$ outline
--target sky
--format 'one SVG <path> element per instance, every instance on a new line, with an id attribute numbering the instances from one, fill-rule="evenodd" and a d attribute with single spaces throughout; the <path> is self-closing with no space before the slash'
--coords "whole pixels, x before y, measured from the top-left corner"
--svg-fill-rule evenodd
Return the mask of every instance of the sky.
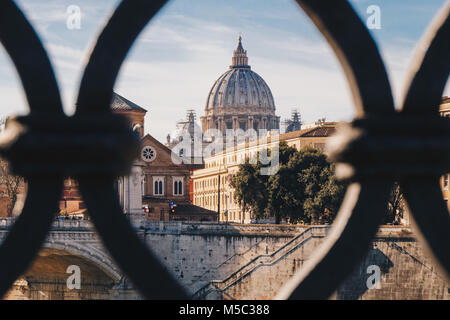
<path id="1" fill-rule="evenodd" d="M 328 44 L 310 20 L 293 0 L 172 0 L 152 19 L 133 46 L 121 70 L 114 89 L 118 93 L 148 110 L 145 127 L 145 131 L 164 143 L 168 133 L 173 133 L 177 121 L 185 118 L 186 109 L 194 109 L 199 117 L 203 115 L 207 96 L 215 80 L 228 69 L 240 33 L 253 71 L 265 79 L 275 99 L 276 113 L 283 119 L 289 118 L 292 110 L 297 108 L 305 124 L 324 117 L 329 121 L 350 121 L 355 114 L 349 87 L 338 61 Z M 119 2 L 115 0 L 16 0 L 18 4 L 37 31 L 51 59 L 60 88 L 66 114 L 73 114 L 79 81 L 85 64 L 99 34 Z M 364 22 L 370 17 L 366 9 L 373 4 L 379 6 L 381 15 L 381 28 L 369 30 L 377 43 L 387 69 L 396 102 L 400 104 L 406 83 L 407 71 L 416 46 L 431 21 L 445 0 L 351 0 L 350 2 Z M 0 117 L 16 114 L 27 114 L 28 108 L 17 73 L 4 49 L 0 46 Z M 78 6 L 81 12 L 80 28 L 70 29 L 66 26 L 70 14 L 66 11 L 70 5 Z M 446 85 L 445 95 L 450 95 L 450 85 Z"/>

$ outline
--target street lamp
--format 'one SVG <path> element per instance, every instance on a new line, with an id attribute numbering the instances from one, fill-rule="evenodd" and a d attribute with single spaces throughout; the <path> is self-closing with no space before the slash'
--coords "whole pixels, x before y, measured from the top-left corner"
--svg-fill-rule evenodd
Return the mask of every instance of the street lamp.
<path id="1" fill-rule="evenodd" d="M 225 198 L 225 204 L 226 208 L 224 213 L 226 218 L 226 224 L 228 224 L 228 205 L 227 207 L 228 203 L 228 196 L 226 193 Z"/>
<path id="2" fill-rule="evenodd" d="M 221 189 L 220 180 L 221 168 L 225 168 L 226 167 L 222 164 L 219 165 L 218 174 L 218 206 L 217 210 L 218 216 L 218 224 L 220 221 L 220 187 Z"/>

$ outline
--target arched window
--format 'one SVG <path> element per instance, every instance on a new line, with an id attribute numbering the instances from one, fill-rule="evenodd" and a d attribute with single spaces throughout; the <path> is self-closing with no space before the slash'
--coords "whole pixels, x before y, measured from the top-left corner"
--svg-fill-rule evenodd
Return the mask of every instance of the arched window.
<path id="1" fill-rule="evenodd" d="M 153 193 L 155 195 L 164 195 L 164 177 L 160 176 L 154 176 L 153 179 L 154 182 L 152 183 L 154 184 Z"/>
<path id="2" fill-rule="evenodd" d="M 183 196 L 183 177 L 179 176 L 181 177 L 172 177 L 173 181 L 173 195 Z"/>

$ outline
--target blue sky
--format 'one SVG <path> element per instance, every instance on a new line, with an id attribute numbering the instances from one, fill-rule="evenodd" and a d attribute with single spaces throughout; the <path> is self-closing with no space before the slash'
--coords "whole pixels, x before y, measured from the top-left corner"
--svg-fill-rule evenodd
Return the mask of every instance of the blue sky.
<path id="1" fill-rule="evenodd" d="M 251 68 L 266 80 L 274 96 L 278 114 L 283 119 L 289 117 L 291 110 L 296 107 L 301 113 L 304 122 L 311 122 L 322 117 L 332 120 L 350 120 L 354 115 L 353 105 L 348 86 L 340 66 L 331 49 L 309 19 L 292 0 L 173 0 L 166 5 L 141 34 L 122 68 L 114 90 L 148 110 L 145 130 L 161 141 L 165 141 L 165 136 L 174 130 L 176 121 L 184 118 L 186 109 L 195 109 L 198 116 L 202 116 L 207 95 L 214 82 L 230 66 L 232 53 L 236 46 L 238 34 L 242 33 L 244 47 L 247 51 Z M 101 29 L 119 2 L 115 0 L 88 1 L 84 0 L 19 0 L 18 3 L 39 33 L 54 65 L 62 94 L 66 113 L 72 113 L 83 65 Z M 416 45 L 429 23 L 443 4 L 444 0 L 355 0 L 350 1 L 364 21 L 368 18 L 367 6 L 378 5 L 381 10 L 381 30 L 370 30 L 376 40 L 387 67 L 396 100 L 400 102 L 405 83 L 406 72 Z M 4 50 L 0 48 L 0 94 L 2 101 L 0 116 L 27 112 L 28 108 L 17 75 Z M 68 5 L 78 5 L 81 10 L 81 30 L 69 30 L 66 26 Z M 450 95 L 449 85 L 444 94 Z"/>

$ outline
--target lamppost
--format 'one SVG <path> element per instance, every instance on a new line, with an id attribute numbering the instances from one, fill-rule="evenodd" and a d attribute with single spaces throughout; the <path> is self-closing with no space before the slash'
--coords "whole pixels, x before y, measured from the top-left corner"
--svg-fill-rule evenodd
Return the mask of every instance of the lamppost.
<path id="1" fill-rule="evenodd" d="M 219 165 L 218 180 L 218 207 L 217 211 L 218 215 L 218 224 L 220 221 L 220 167 Z"/>
<path id="2" fill-rule="evenodd" d="M 219 165 L 218 181 L 218 206 L 217 210 L 218 216 L 218 222 L 220 222 L 220 167 Z"/>
<path id="3" fill-rule="evenodd" d="M 226 167 L 222 164 L 219 165 L 218 174 L 218 206 L 217 210 L 218 216 L 218 224 L 220 221 L 220 197 L 221 179 L 220 175 L 221 173 L 221 168 L 225 168 Z"/>
<path id="4" fill-rule="evenodd" d="M 229 195 L 225 194 L 225 204 L 226 208 L 224 213 L 226 218 L 226 224 L 228 224 L 228 196 Z"/>

